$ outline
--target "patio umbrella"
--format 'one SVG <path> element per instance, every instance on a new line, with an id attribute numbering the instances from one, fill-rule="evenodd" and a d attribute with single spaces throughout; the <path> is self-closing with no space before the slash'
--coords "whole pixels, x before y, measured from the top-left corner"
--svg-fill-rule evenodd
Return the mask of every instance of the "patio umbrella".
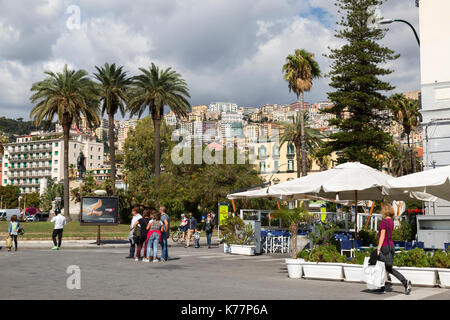
<path id="1" fill-rule="evenodd" d="M 450 165 L 438 168 L 432 169 L 395 178 L 390 179 L 387 181 L 388 185 L 391 190 L 400 190 L 408 192 L 411 191 L 419 191 L 428 193 L 445 200 L 450 201 Z"/>

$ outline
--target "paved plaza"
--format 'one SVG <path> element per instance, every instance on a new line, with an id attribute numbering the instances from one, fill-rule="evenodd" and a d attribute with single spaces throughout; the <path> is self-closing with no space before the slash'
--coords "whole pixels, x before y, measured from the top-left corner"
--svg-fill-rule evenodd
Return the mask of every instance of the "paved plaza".
<path id="1" fill-rule="evenodd" d="M 391 292 L 379 295 L 367 291 L 365 284 L 288 278 L 283 255 L 263 255 L 251 257 L 224 254 L 222 245 L 209 249 L 203 247 L 199 249 L 188 248 L 178 245 L 169 248 L 170 261 L 163 263 L 145 263 L 123 258 L 128 254 L 128 248 L 105 248 L 63 249 L 59 251 L 44 249 L 24 249 L 17 252 L 8 252 L 4 249 L 0 250 L 0 299 L 184 299 L 220 299 L 233 300 L 274 299 L 278 300 L 303 299 L 362 299 L 366 300 L 387 299 L 450 299 L 450 290 L 438 288 L 414 287 L 411 296 L 404 296 L 402 287 L 394 285 Z M 69 266 L 80 269 L 80 289 L 68 289 L 67 280 L 72 274 L 67 272 Z"/>

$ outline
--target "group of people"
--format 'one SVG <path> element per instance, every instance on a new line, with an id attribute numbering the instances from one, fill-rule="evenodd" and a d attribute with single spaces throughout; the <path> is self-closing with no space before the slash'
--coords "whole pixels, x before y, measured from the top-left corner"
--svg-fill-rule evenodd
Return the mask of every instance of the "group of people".
<path id="1" fill-rule="evenodd" d="M 197 219 L 193 215 L 191 211 L 189 214 L 189 218 L 187 218 L 185 214 L 181 214 L 181 221 L 180 227 L 183 231 L 181 240 L 187 241 L 185 246 L 187 249 L 190 245 L 190 240 L 193 234 L 199 232 L 197 225 Z M 210 250 L 211 244 L 212 235 L 214 227 L 214 218 L 212 213 L 208 213 L 203 225 L 202 229 L 205 233 L 207 238 L 207 245 Z M 198 238 L 196 242 L 196 247 L 199 247 Z"/>
<path id="2" fill-rule="evenodd" d="M 169 259 L 168 252 L 168 239 L 170 235 L 170 219 L 166 211 L 166 207 L 160 207 L 159 212 L 146 208 L 141 212 L 139 207 L 134 207 L 131 212 L 132 216 L 129 235 L 130 248 L 129 255 L 125 258 L 130 259 L 134 258 L 137 261 L 141 260 L 141 254 L 143 250 L 142 262 L 164 262 Z M 199 232 L 197 220 L 190 212 L 188 218 L 182 213 L 180 226 L 183 232 L 182 239 L 186 241 L 186 248 L 190 247 L 190 238 L 194 233 Z M 214 219 L 211 213 L 208 213 L 202 228 L 205 232 L 207 237 L 207 242 L 208 248 L 211 248 L 211 240 L 214 227 Z M 161 254 L 158 259 L 158 245 L 161 244 Z M 198 248 L 198 241 L 196 246 Z"/>
<path id="3" fill-rule="evenodd" d="M 170 219 L 166 212 L 166 207 L 159 207 L 159 212 L 146 208 L 142 211 L 142 216 L 139 207 L 134 207 L 131 212 L 132 216 L 132 220 L 130 226 L 130 232 L 128 238 L 130 242 L 130 250 L 129 255 L 125 258 L 133 258 L 137 261 L 139 261 L 141 257 L 141 250 L 143 249 L 143 257 L 142 261 L 147 262 L 163 262 L 168 260 L 168 246 L 167 241 L 170 234 Z M 159 244 L 161 244 L 161 255 L 159 259 L 157 253 Z"/>

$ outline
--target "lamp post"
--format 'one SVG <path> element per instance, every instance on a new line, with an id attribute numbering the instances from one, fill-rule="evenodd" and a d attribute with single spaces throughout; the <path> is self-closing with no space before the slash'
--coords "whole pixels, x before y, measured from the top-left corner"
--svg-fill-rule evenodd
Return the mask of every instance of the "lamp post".
<path id="1" fill-rule="evenodd" d="M 408 25 L 412 30 L 414 34 L 416 39 L 419 46 L 420 48 L 420 40 L 415 29 L 410 23 L 405 20 L 399 19 L 384 19 L 380 21 L 379 20 L 379 24 L 385 25 L 383 24 L 389 24 L 395 22 L 402 22 Z"/>
<path id="2" fill-rule="evenodd" d="M 134 149 L 130 147 L 129 150 L 130 151 L 135 151 L 138 155 L 146 172 L 147 178 L 148 178 L 149 186 L 150 188 L 150 175 L 148 171 L 147 167 L 143 158 L 139 151 Z"/>

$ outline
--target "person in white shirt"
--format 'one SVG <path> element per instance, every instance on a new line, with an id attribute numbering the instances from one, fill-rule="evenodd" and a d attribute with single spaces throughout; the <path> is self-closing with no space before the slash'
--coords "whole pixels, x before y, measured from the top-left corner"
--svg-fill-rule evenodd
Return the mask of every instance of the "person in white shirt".
<path id="1" fill-rule="evenodd" d="M 139 209 L 138 207 L 134 207 L 131 213 L 133 217 L 132 218 L 130 226 L 130 232 L 128 238 L 130 242 L 130 251 L 129 256 L 124 257 L 128 259 L 134 258 L 135 250 L 135 243 L 133 239 L 134 228 L 135 228 L 138 223 L 138 222 L 142 217 L 140 213 L 139 214 Z"/>
<path id="2" fill-rule="evenodd" d="M 52 241 L 53 239 L 54 246 L 51 250 L 57 250 L 61 247 L 62 241 L 63 229 L 66 223 L 66 219 L 61 213 L 61 211 L 58 207 L 55 211 L 55 215 L 51 220 L 52 223 L 54 223 L 54 228 L 52 236 Z M 58 243 L 56 239 L 56 238 L 58 237 Z"/>

